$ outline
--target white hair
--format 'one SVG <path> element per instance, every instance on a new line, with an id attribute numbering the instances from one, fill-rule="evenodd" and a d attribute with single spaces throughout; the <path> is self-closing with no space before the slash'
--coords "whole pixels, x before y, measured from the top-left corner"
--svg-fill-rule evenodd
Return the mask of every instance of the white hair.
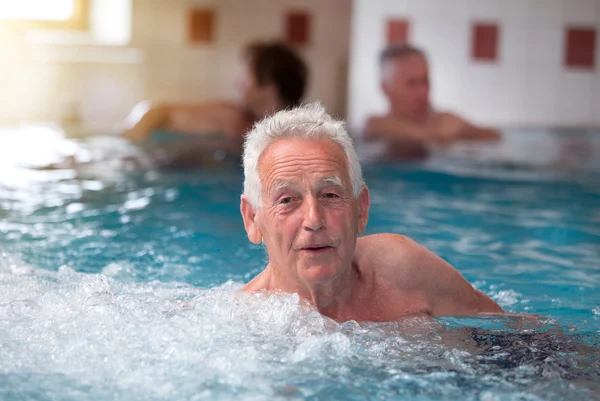
<path id="1" fill-rule="evenodd" d="M 262 188 L 258 170 L 258 162 L 263 152 L 274 142 L 284 138 L 307 139 L 323 138 L 330 139 L 341 147 L 345 155 L 350 179 L 354 195 L 357 199 L 364 184 L 361 166 L 351 138 L 346 129 L 345 123 L 331 117 L 319 102 L 303 105 L 294 109 L 281 111 L 256 123 L 245 139 L 243 156 L 244 178 L 244 192 L 253 208 L 257 209 L 261 207 L 261 194 Z"/>

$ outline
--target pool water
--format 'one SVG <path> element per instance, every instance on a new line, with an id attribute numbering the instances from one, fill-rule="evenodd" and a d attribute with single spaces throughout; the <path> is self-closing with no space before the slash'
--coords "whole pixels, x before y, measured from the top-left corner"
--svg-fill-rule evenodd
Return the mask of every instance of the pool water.
<path id="1" fill-rule="evenodd" d="M 535 322 L 518 316 L 478 318 L 406 319 L 393 323 L 335 322 L 320 315 L 293 294 L 285 296 L 241 294 L 236 291 L 265 265 L 265 251 L 247 241 L 239 212 L 241 169 L 226 160 L 201 169 L 173 170 L 155 168 L 135 149 L 113 137 L 79 142 L 58 136 L 45 149 L 54 151 L 54 158 L 44 159 L 46 168 L 34 164 L 22 148 L 32 142 L 20 136 L 4 154 L 0 184 L 0 400 L 391 400 L 600 400 L 600 173 L 592 168 L 552 168 L 504 162 L 482 162 L 474 158 L 439 157 L 423 164 L 373 164 L 364 168 L 372 202 L 368 233 L 395 232 L 416 239 L 454 265 L 471 282 L 509 311 L 540 315 Z"/>

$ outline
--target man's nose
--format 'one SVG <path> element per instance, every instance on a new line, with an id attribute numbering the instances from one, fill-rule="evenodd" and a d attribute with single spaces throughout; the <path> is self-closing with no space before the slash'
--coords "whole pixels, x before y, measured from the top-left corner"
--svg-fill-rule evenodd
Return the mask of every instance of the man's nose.
<path id="1" fill-rule="evenodd" d="M 306 198 L 304 208 L 304 229 L 311 231 L 318 231 L 324 228 L 324 218 L 323 214 L 322 207 L 316 198 L 311 196 Z"/>

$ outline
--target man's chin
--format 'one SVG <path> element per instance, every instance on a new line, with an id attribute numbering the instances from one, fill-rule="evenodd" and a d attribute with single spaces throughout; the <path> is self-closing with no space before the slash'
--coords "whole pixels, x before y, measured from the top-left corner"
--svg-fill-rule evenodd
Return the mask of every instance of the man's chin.
<path id="1" fill-rule="evenodd" d="M 301 275 L 306 282 L 311 282 L 316 284 L 325 282 L 329 281 L 333 279 L 339 275 L 339 268 L 331 264 L 314 264 L 310 265 L 301 267 L 300 272 Z"/>

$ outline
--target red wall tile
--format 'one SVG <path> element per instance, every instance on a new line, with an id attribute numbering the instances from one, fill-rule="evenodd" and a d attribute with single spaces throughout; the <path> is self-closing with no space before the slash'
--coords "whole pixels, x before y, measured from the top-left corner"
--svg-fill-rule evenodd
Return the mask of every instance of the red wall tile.
<path id="1" fill-rule="evenodd" d="M 212 42 L 214 38 L 214 26 L 215 24 L 214 11 L 210 9 L 193 9 L 188 12 L 188 38 L 191 43 L 205 43 Z"/>
<path id="2" fill-rule="evenodd" d="M 575 27 L 566 28 L 565 35 L 565 41 L 564 62 L 566 67 L 580 67 L 594 69 L 595 64 L 596 33 L 595 28 Z"/>
<path id="3" fill-rule="evenodd" d="M 387 21 L 387 41 L 388 45 L 395 44 L 403 44 L 409 42 L 409 31 L 410 25 L 408 19 L 391 19 Z"/>
<path id="4" fill-rule="evenodd" d="M 291 44 L 300 45 L 308 44 L 310 41 L 310 34 L 311 16 L 309 13 L 300 11 L 294 11 L 288 13 L 286 17 L 286 41 Z"/>
<path id="5" fill-rule="evenodd" d="M 483 23 L 475 22 L 472 27 L 472 49 L 471 53 L 474 60 L 487 61 L 497 61 L 499 57 L 498 50 L 500 31 L 498 24 L 492 23 Z"/>

